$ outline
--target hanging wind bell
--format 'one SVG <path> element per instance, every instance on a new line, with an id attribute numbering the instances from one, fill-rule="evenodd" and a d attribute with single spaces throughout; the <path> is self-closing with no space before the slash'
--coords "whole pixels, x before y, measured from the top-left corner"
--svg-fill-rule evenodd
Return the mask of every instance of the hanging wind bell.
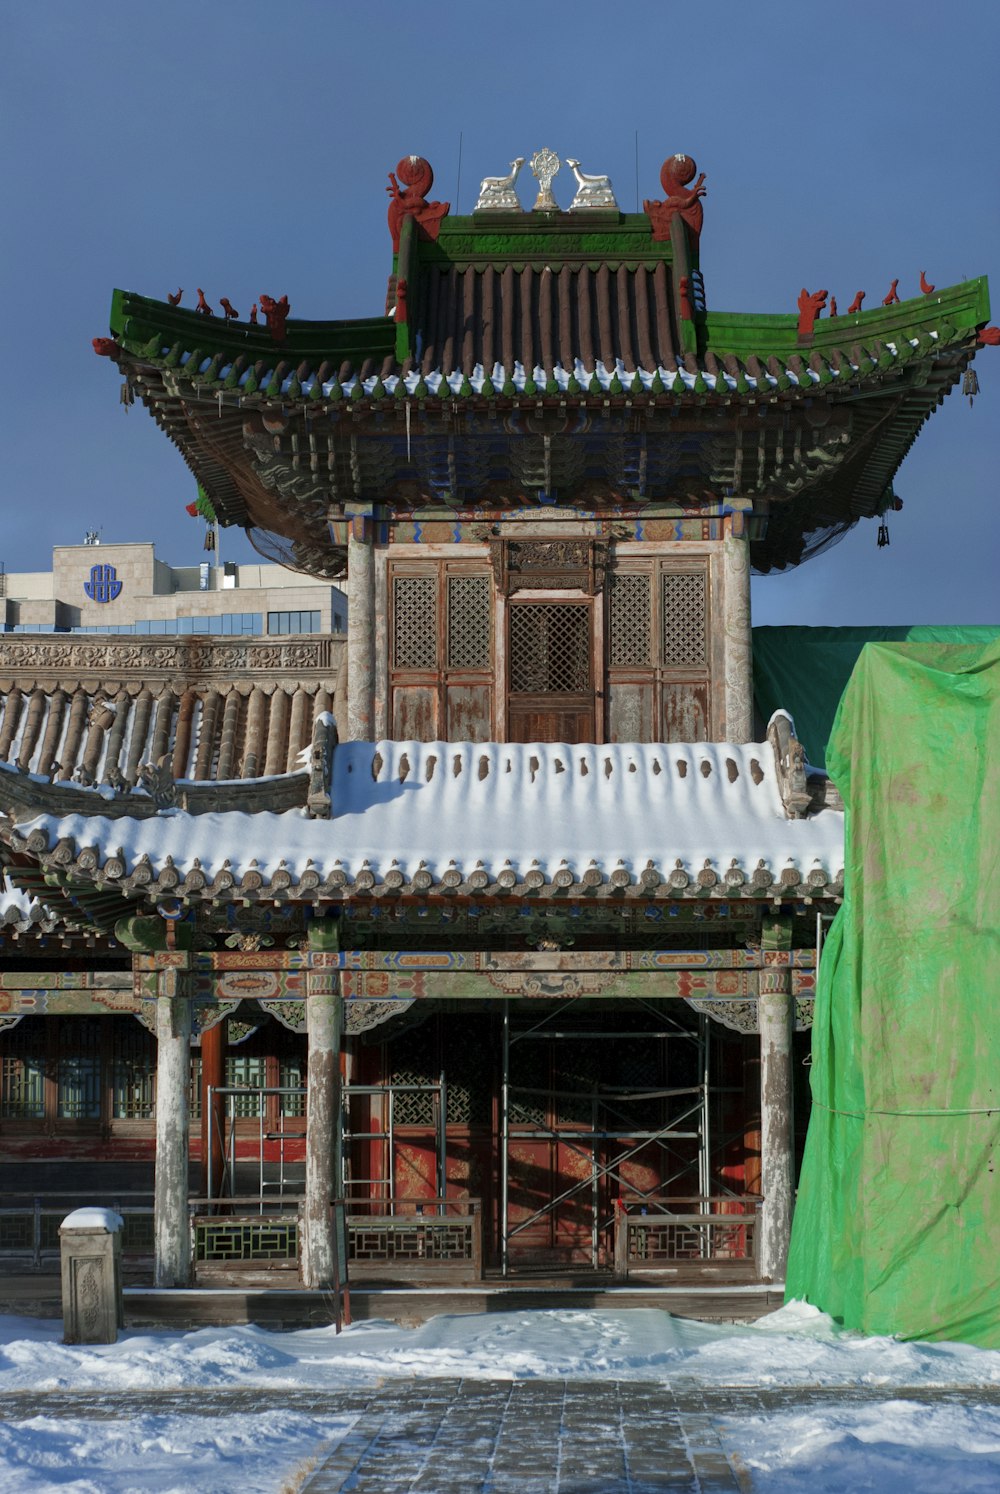
<path id="1" fill-rule="evenodd" d="M 976 371 L 970 367 L 965 372 L 963 377 L 962 390 L 963 396 L 968 396 L 971 409 L 973 405 L 974 398 L 979 392 L 979 383 Z"/>
<path id="2" fill-rule="evenodd" d="M 877 542 L 877 548 L 883 548 L 889 546 L 890 542 L 889 532 L 887 523 L 883 517 L 878 529 Z"/>
<path id="3" fill-rule="evenodd" d="M 127 414 L 128 409 L 134 402 L 134 390 L 130 381 L 126 378 L 122 384 L 120 390 L 120 403 L 125 409 Z"/>

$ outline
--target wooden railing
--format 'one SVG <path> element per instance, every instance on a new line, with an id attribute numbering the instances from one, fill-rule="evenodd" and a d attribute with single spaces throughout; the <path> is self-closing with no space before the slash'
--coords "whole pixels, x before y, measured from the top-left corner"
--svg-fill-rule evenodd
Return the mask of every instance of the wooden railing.
<path id="1" fill-rule="evenodd" d="M 152 1193 L 145 1192 L 86 1194 L 79 1192 L 60 1191 L 37 1194 L 26 1192 L 4 1192 L 0 1204 L 0 1261 L 38 1272 L 58 1259 L 60 1250 L 59 1229 L 63 1219 L 79 1207 L 100 1207 L 112 1209 L 123 1216 L 122 1257 L 138 1260 L 152 1259 L 154 1249 Z"/>
<path id="2" fill-rule="evenodd" d="M 357 1201 L 350 1201 L 346 1222 L 348 1263 L 350 1276 L 422 1279 L 431 1274 L 456 1283 L 478 1281 L 482 1275 L 482 1225 L 480 1200 L 427 1198 L 419 1200 L 371 1201 L 361 1213 Z M 299 1275 L 302 1232 L 300 1198 L 289 1199 L 262 1211 L 258 1197 L 191 1201 L 192 1275 L 197 1285 L 254 1272 Z"/>
<path id="3" fill-rule="evenodd" d="M 614 1231 L 615 1276 L 623 1278 L 638 1272 L 662 1270 L 680 1262 L 756 1260 L 761 1200 L 757 1198 L 704 1197 L 670 1198 L 649 1196 L 638 1200 L 617 1200 Z"/>

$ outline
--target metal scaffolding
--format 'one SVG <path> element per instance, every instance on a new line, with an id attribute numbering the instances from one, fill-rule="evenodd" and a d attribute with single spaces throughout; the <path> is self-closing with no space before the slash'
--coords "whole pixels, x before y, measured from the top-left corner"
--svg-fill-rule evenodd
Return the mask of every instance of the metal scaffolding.
<path id="1" fill-rule="evenodd" d="M 708 1212 L 711 1174 L 710 1083 L 710 1029 L 708 1019 L 701 1015 L 695 1032 L 644 1001 L 639 1005 L 659 1023 L 652 1030 L 567 1028 L 550 1025 L 564 1016 L 570 1001 L 524 1030 L 512 1029 L 509 1000 L 504 1007 L 501 1100 L 501 1159 L 500 1242 L 502 1275 L 509 1275 L 511 1240 L 547 1217 L 572 1198 L 589 1197 L 591 1221 L 590 1255 L 593 1269 L 599 1266 L 602 1233 L 610 1230 L 615 1215 L 601 1216 L 600 1185 L 606 1178 L 643 1197 L 643 1192 L 623 1178 L 621 1169 L 632 1158 L 650 1146 L 658 1147 L 663 1163 L 662 1175 L 649 1196 L 663 1191 L 696 1168 L 703 1210 Z M 596 1086 L 586 1096 L 552 1089 L 539 1090 L 516 1084 L 511 1079 L 511 1050 L 519 1043 L 535 1040 L 574 1041 L 594 1038 L 661 1042 L 681 1038 L 697 1044 L 699 1081 L 694 1085 L 662 1088 Z M 589 1174 L 577 1180 L 512 1226 L 510 1215 L 510 1155 L 512 1143 L 539 1139 L 560 1144 L 589 1162 Z M 526 1127 L 511 1123 L 511 1104 L 513 1096 L 591 1101 L 591 1122 L 589 1128 L 548 1123 Z M 662 1126 L 640 1129 L 630 1123 L 629 1104 L 652 1101 L 663 1102 L 666 1113 Z M 696 1158 L 680 1159 L 673 1142 L 694 1141 Z M 607 1143 L 624 1145 L 609 1161 L 601 1155 Z"/>

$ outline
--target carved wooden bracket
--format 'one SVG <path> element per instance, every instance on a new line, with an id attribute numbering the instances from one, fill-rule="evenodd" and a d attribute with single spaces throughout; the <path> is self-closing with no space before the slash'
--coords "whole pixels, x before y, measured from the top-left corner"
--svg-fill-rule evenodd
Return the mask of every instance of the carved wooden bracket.
<path id="1" fill-rule="evenodd" d="M 523 540 L 490 539 L 491 562 L 498 591 L 505 596 L 527 589 L 581 590 L 593 596 L 603 590 L 608 559 L 609 543 L 601 539 L 552 538 Z"/>

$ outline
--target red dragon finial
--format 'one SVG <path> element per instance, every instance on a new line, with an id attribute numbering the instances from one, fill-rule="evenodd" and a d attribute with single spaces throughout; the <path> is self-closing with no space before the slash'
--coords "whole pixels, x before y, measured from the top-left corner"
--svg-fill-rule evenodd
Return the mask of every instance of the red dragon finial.
<path id="1" fill-rule="evenodd" d="M 434 176 L 430 165 L 422 156 L 410 155 L 399 160 L 395 172 L 389 172 L 389 185 L 386 189 L 391 198 L 388 210 L 388 220 L 394 252 L 398 252 L 403 219 L 411 215 L 428 239 L 437 240 L 441 221 L 450 212 L 450 203 L 427 201 L 427 194 L 433 186 Z"/>
<path id="2" fill-rule="evenodd" d="M 803 287 L 797 302 L 799 314 L 798 333 L 799 337 L 809 337 L 813 335 L 815 321 L 826 304 L 829 291 L 825 289 L 810 293 Z"/>
<path id="3" fill-rule="evenodd" d="M 683 153 L 678 153 L 664 161 L 660 174 L 661 185 L 667 195 L 664 201 L 644 200 L 643 207 L 652 227 L 653 242 L 669 242 L 671 221 L 677 213 L 686 224 L 695 243 L 699 241 L 703 223 L 703 207 L 701 199 L 706 193 L 704 172 L 699 174 L 693 188 L 688 185 L 696 175 L 697 169 L 695 161 Z"/>

